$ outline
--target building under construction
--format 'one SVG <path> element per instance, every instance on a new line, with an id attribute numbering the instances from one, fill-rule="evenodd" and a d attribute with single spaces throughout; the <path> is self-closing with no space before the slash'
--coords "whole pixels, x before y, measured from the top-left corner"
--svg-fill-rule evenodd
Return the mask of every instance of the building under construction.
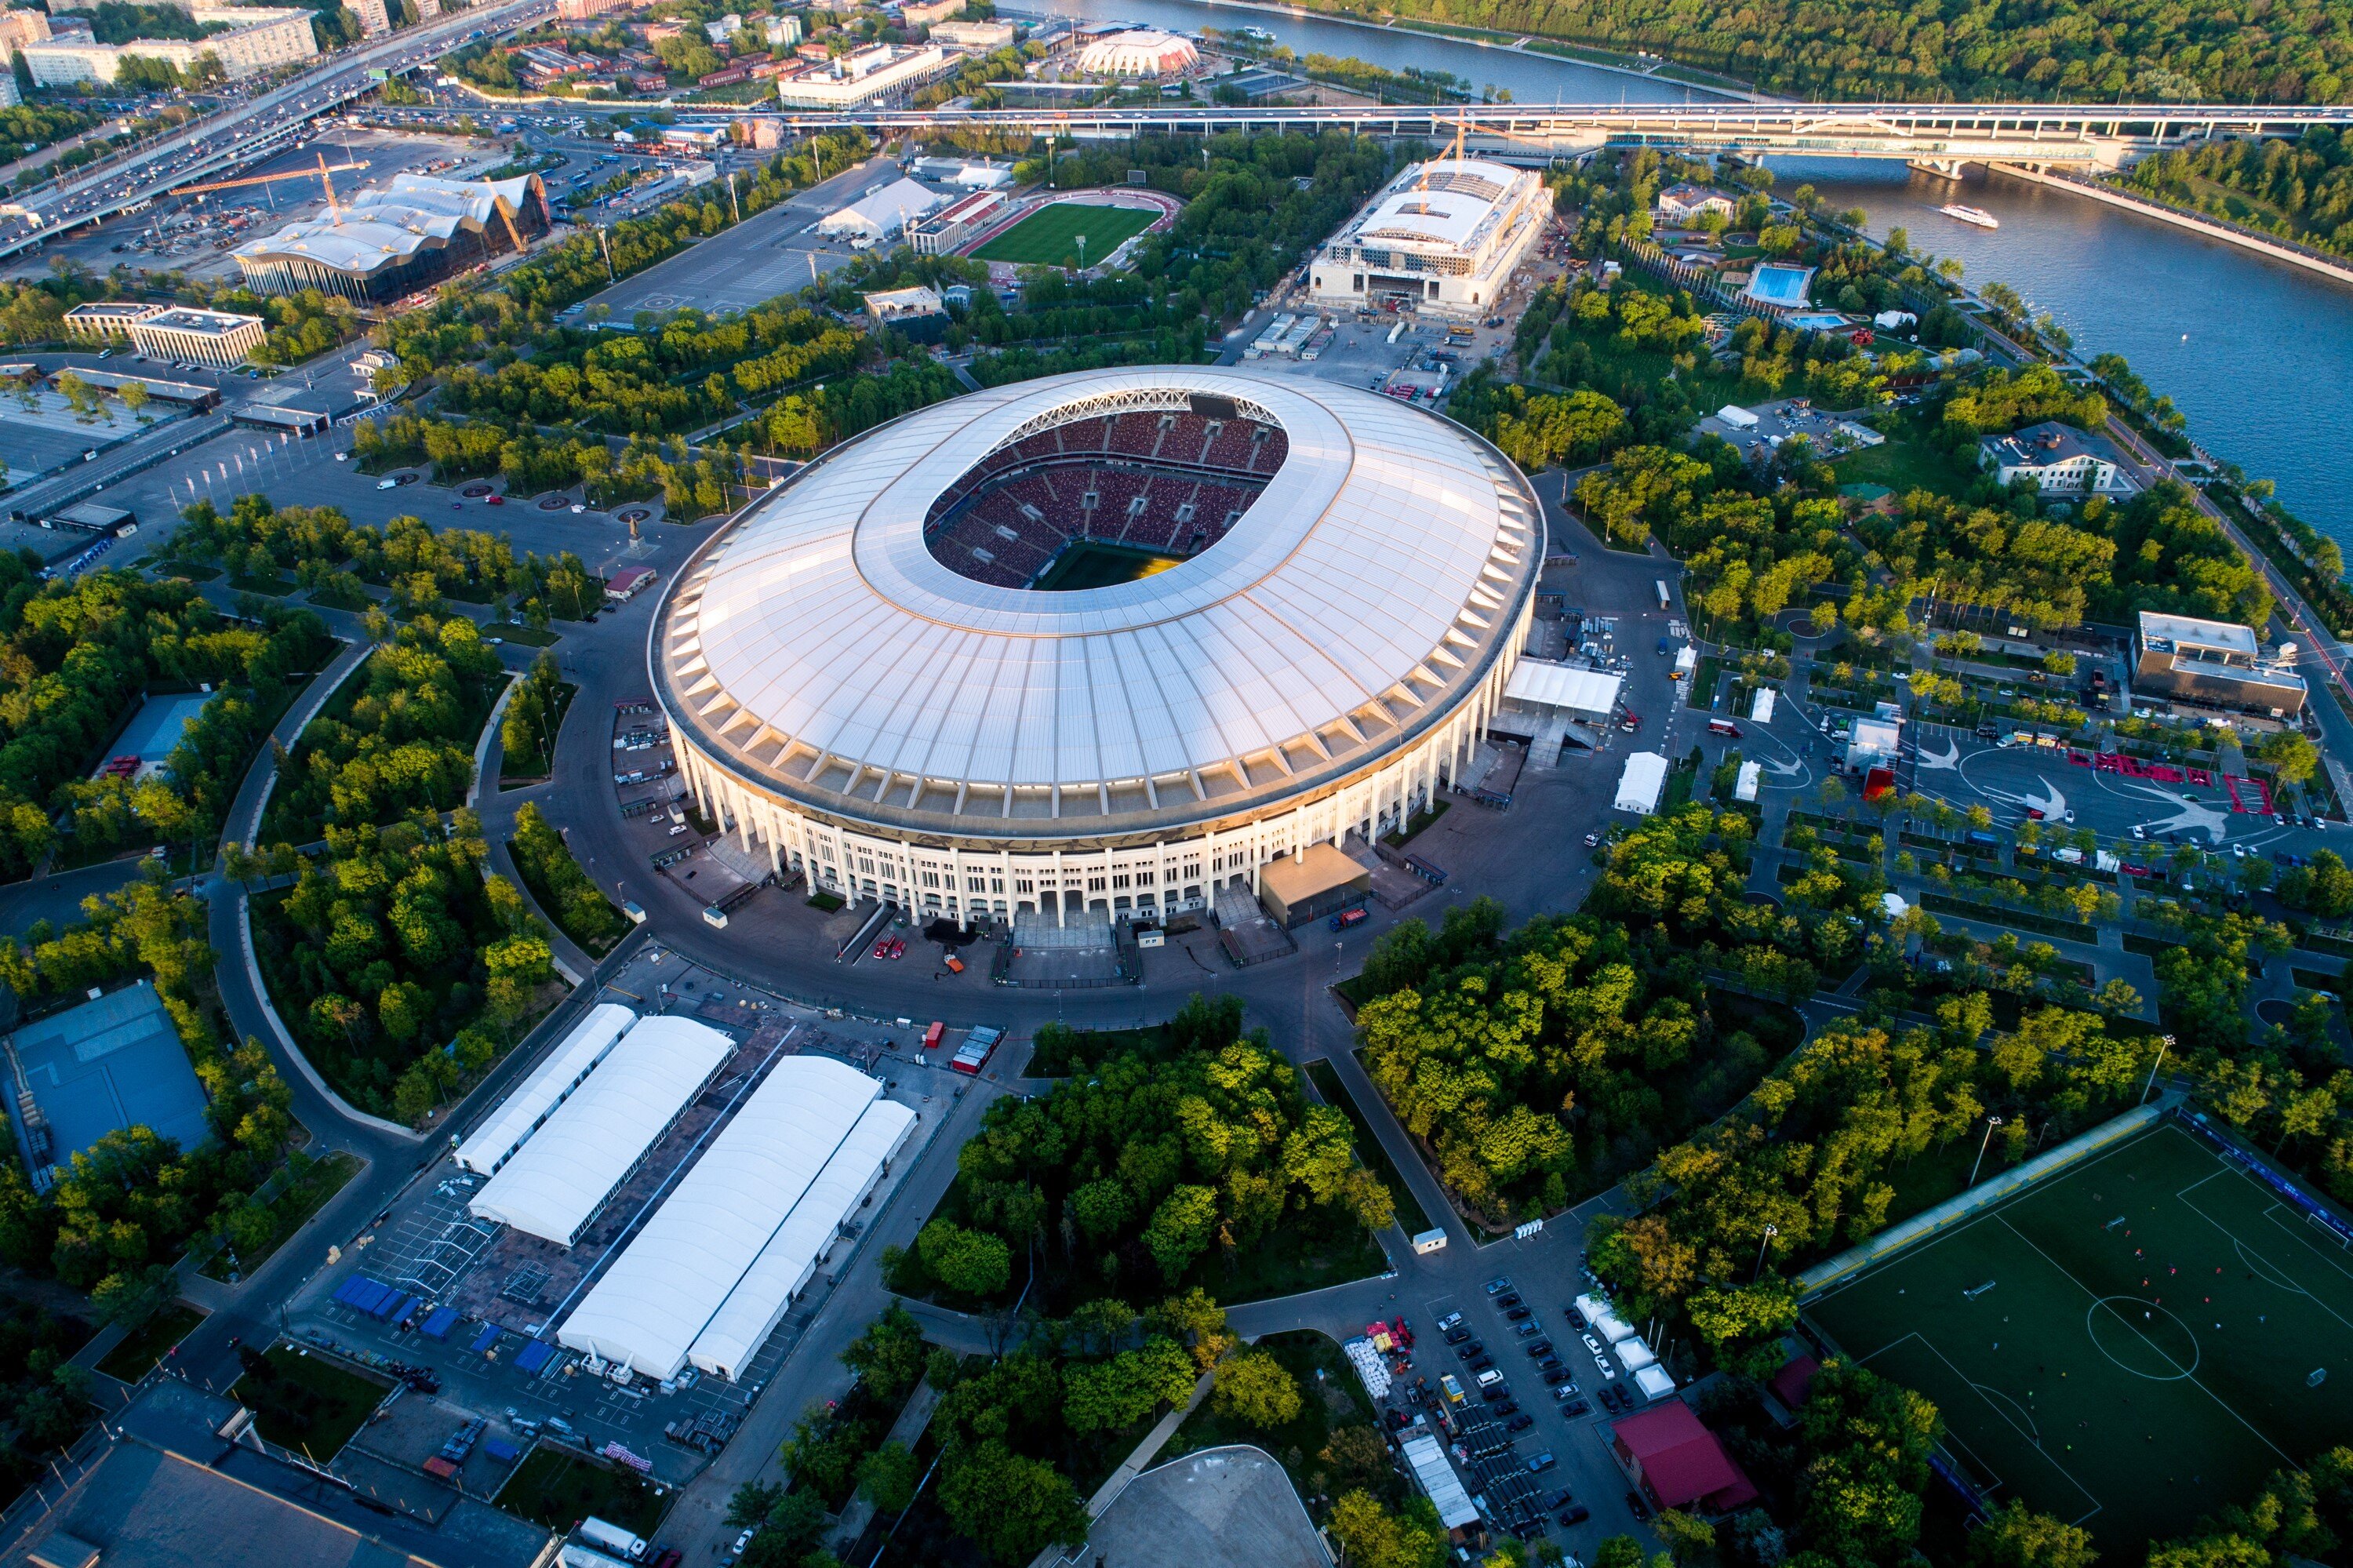
<path id="1" fill-rule="evenodd" d="M 428 286 L 491 257 L 523 249 L 532 238 L 547 232 L 551 219 L 542 182 L 536 174 L 498 182 L 461 182 L 405 173 L 395 176 L 385 190 L 364 192 L 322 217 L 293 223 L 269 236 L 247 241 L 232 252 L 248 287 L 262 294 L 285 294 L 313 288 L 364 302 L 385 302 Z"/>

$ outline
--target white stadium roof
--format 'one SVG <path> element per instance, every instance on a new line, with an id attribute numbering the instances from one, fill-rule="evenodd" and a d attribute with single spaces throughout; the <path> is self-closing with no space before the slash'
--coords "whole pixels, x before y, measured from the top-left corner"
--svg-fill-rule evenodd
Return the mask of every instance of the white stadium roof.
<path id="1" fill-rule="evenodd" d="M 674 1375 L 881 1091 L 881 1083 L 836 1060 L 797 1055 L 779 1062 L 560 1329 L 559 1341 L 661 1379 Z"/>
<path id="2" fill-rule="evenodd" d="M 1013 384 L 937 404 L 846 442 L 752 507 L 676 579 L 653 631 L 652 665 L 667 706 L 703 752 L 763 789 L 893 827 L 1045 838 L 1205 821 L 1351 774 L 1439 722 L 1503 653 L 1532 580 L 1541 526 L 1509 461 L 1455 425 L 1357 387 L 1227 370 L 1172 366 L 1091 372 Z M 931 554 L 923 528 L 935 502 L 982 459 L 1038 429 L 1131 409 L 1187 409 L 1188 394 L 1229 399 L 1286 433 L 1288 453 L 1240 525 L 1198 556 L 1134 582 L 1065 593 L 998 587 L 966 578 Z"/>
<path id="3" fill-rule="evenodd" d="M 1524 172 L 1492 161 L 1470 159 L 1437 159 L 1418 165 L 1365 209 L 1359 217 L 1335 238 L 1360 244 L 1387 242 L 1420 248 L 1462 251 L 1472 250 L 1524 176 Z"/>
<path id="4" fill-rule="evenodd" d="M 668 1016 L 640 1019 L 608 1053 L 580 1089 L 569 1097 L 472 1199 L 469 1207 L 476 1216 L 495 1220 L 568 1247 L 597 1208 L 734 1048 L 730 1037 L 703 1024 Z"/>
<path id="5" fill-rule="evenodd" d="M 877 1097 L 868 1108 L 690 1349 L 690 1357 L 702 1370 L 733 1378 L 754 1356 L 833 1247 L 841 1222 L 860 1205 L 915 1124 L 915 1111 L 894 1101 Z"/>
<path id="6" fill-rule="evenodd" d="M 495 1171 L 604 1057 L 638 1017 L 630 1009 L 612 1002 L 594 1006 L 522 1084 L 495 1107 L 491 1114 L 459 1148 L 456 1159 L 461 1167 L 485 1175 Z"/>

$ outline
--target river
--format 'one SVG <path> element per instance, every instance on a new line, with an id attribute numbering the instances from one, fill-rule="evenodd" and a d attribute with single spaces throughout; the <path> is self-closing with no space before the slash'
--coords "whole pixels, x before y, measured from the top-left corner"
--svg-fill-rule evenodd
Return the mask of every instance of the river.
<path id="1" fill-rule="evenodd" d="M 1810 182 L 1838 208 L 1862 207 L 1874 235 L 1902 226 L 1915 249 L 1960 259 L 1968 284 L 2004 281 L 2070 331 L 2081 355 L 2115 351 L 2189 417 L 2192 437 L 2255 476 L 2274 479 L 2284 504 L 2353 549 L 2353 287 L 2118 208 L 1974 168 L 1960 186 L 1888 161 L 1773 159 L 1781 194 Z M 1184 31 L 1256 25 L 1295 51 L 1352 56 L 1388 68 L 1443 69 L 1525 102 L 1664 101 L 1703 95 L 1677 84 L 1498 48 L 1200 0 L 1055 0 L 1054 14 L 1100 20 L 1126 20 Z M 1956 199 L 1982 207 L 2001 220 L 1999 230 L 1983 230 L 1941 217 L 1934 208 Z"/>

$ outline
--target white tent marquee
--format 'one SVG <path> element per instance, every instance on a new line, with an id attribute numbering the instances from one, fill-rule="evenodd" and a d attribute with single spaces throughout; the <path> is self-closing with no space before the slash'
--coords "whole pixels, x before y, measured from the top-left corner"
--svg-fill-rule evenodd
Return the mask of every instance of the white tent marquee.
<path id="1" fill-rule="evenodd" d="M 614 1002 L 594 1006 L 521 1086 L 499 1103 L 491 1115 L 460 1147 L 455 1159 L 465 1169 L 487 1175 L 495 1172 L 582 1082 L 637 1020 L 636 1012 Z"/>
<path id="2" fill-rule="evenodd" d="M 640 1019 L 607 1054 L 603 1062 L 471 1200 L 470 1212 L 568 1246 L 606 1199 L 734 1048 L 730 1037 L 706 1025 L 669 1016 Z"/>
<path id="3" fill-rule="evenodd" d="M 558 1341 L 662 1379 L 675 1374 L 858 1127 L 882 1090 L 881 1082 L 835 1060 L 802 1055 L 780 1061 L 561 1328 Z M 773 1273 L 791 1281 L 791 1260 L 781 1254 L 754 1288 L 761 1298 L 774 1290 Z M 750 1328 L 727 1329 L 730 1344 Z"/>

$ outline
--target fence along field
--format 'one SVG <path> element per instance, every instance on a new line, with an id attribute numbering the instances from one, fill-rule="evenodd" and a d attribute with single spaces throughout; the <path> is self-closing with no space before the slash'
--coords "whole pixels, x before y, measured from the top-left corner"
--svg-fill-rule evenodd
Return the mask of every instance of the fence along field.
<path id="1" fill-rule="evenodd" d="M 2106 1554 L 2182 1531 L 2221 1502 L 2249 1496 L 2271 1472 L 2353 1438 L 2353 1254 L 2331 1233 L 2170 1121 L 2035 1186 L 1808 1303 L 1808 1316 L 1843 1353 L 1928 1395 L 1945 1414 L 1948 1447 L 1996 1504 L 2011 1496 L 2091 1531 Z"/>

